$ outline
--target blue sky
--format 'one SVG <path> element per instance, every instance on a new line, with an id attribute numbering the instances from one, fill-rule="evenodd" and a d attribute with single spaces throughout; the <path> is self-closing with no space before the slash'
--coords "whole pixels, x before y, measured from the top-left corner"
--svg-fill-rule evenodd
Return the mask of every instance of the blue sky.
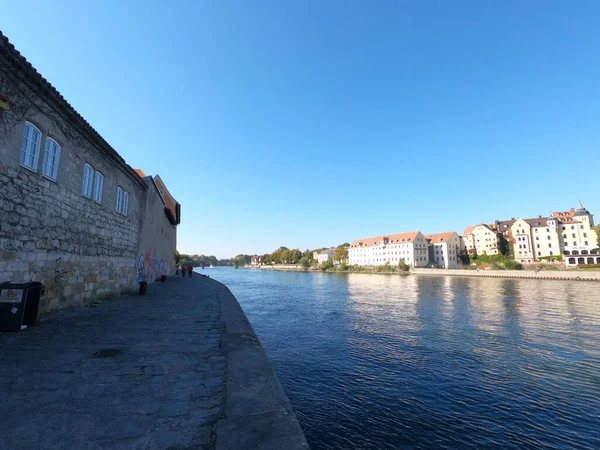
<path id="1" fill-rule="evenodd" d="M 29 0 L 25 9 L 22 2 L 3 1 L 0 28 L 19 50 L 133 166 L 161 176 L 182 206 L 183 221 L 179 230 L 179 251 L 228 257 L 240 253 L 265 253 L 283 245 L 305 249 L 334 245 L 357 238 L 419 229 L 425 233 L 464 229 L 467 225 L 520 216 L 532 217 L 577 205 L 578 198 L 593 212 L 600 214 L 599 178 L 600 110 L 600 3 L 591 1 L 417 2 L 385 1 L 205 1 L 49 2 Z"/>

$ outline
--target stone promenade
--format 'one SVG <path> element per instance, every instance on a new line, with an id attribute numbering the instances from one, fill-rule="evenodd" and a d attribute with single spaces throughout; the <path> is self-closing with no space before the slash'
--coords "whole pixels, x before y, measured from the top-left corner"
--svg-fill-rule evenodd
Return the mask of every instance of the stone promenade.
<path id="1" fill-rule="evenodd" d="M 127 296 L 95 306 L 79 307 L 41 320 L 36 327 L 17 333 L 0 333 L 0 448 L 5 449 L 259 449 L 308 449 L 303 433 L 262 347 L 237 301 L 225 286 L 213 280 L 195 274 L 193 278 L 171 277 L 166 282 L 149 285 L 147 297 Z"/>

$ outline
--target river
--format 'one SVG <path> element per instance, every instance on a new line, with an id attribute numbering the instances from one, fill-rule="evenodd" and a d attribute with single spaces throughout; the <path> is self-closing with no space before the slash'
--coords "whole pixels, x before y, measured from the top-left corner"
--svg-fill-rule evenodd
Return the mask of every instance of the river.
<path id="1" fill-rule="evenodd" d="M 243 269 L 218 268 L 201 271 L 226 284 L 238 299 L 258 335 L 293 406 L 312 449 L 479 449 L 600 448 L 600 295 L 597 283 L 451 277 L 281 272 Z"/>

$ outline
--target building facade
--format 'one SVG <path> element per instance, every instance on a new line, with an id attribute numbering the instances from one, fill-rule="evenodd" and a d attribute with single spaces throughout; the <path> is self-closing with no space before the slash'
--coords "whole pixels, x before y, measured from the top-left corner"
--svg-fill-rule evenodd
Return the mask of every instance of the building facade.
<path id="1" fill-rule="evenodd" d="M 478 225 L 466 228 L 463 233 L 462 238 L 464 249 L 468 254 L 476 254 L 481 255 L 485 254 L 490 255 L 494 255 L 499 254 L 499 238 L 495 231 L 489 226 L 482 223 Z"/>
<path id="2" fill-rule="evenodd" d="M 420 231 L 414 231 L 414 232 L 395 234 L 355 240 L 348 249 L 349 265 L 370 266 L 377 266 L 386 264 L 397 265 L 402 258 L 406 263 L 412 267 L 426 267 L 429 262 L 428 244 L 424 237 Z"/>
<path id="3" fill-rule="evenodd" d="M 141 176 L 147 186 L 143 213 L 140 217 L 141 221 L 138 249 L 135 263 L 136 273 L 136 282 L 144 281 L 152 283 L 163 275 L 168 275 L 174 272 L 176 247 L 177 226 L 180 222 L 180 206 L 170 194 L 160 176 L 148 176 L 140 170 L 136 169 L 137 174 Z"/>
<path id="4" fill-rule="evenodd" d="M 255 255 L 251 257 L 251 265 L 260 265 L 261 263 L 261 257 L 257 255 Z"/>
<path id="5" fill-rule="evenodd" d="M 594 229 L 594 224 L 593 215 L 582 206 L 581 202 L 577 210 L 572 209 L 568 212 L 555 212 L 552 216 L 558 220 L 558 228 L 559 236 L 562 242 L 562 252 L 564 256 L 566 266 L 569 267 L 581 266 L 591 264 L 600 264 L 600 256 L 598 252 L 597 235 Z"/>
<path id="6" fill-rule="evenodd" d="M 41 281 L 46 287 L 40 306 L 41 311 L 54 310 L 69 305 L 82 303 L 91 298 L 112 295 L 135 289 L 137 280 L 136 261 L 139 254 L 148 198 L 148 185 L 123 159 L 20 54 L 0 32 L 0 96 L 5 99 L 0 105 L 0 235 L 0 281 Z M 148 239 L 153 240 L 152 232 L 147 231 Z"/>
<path id="7" fill-rule="evenodd" d="M 429 249 L 429 261 L 431 265 L 439 268 L 450 269 L 459 268 L 461 264 L 460 256 L 461 252 L 461 240 L 459 235 L 455 232 L 448 232 L 444 233 L 430 234 L 423 236 L 428 243 Z"/>
<path id="8" fill-rule="evenodd" d="M 317 262 L 320 264 L 327 261 L 331 260 L 332 261 L 334 260 L 335 250 L 337 249 L 333 248 L 329 248 L 331 249 L 326 249 L 321 251 L 317 253 Z"/>

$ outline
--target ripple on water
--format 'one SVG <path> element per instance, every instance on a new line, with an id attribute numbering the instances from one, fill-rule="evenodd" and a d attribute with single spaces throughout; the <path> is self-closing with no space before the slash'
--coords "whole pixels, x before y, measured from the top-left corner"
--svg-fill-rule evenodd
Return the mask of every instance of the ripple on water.
<path id="1" fill-rule="evenodd" d="M 600 295 L 593 283 L 438 277 L 402 277 L 355 274 L 346 276 L 316 273 L 289 273 L 247 270 L 213 269 L 211 275 L 228 285 L 243 307 L 266 350 L 313 449 L 441 449 L 492 448 L 515 449 L 560 448 L 600 448 Z"/>

